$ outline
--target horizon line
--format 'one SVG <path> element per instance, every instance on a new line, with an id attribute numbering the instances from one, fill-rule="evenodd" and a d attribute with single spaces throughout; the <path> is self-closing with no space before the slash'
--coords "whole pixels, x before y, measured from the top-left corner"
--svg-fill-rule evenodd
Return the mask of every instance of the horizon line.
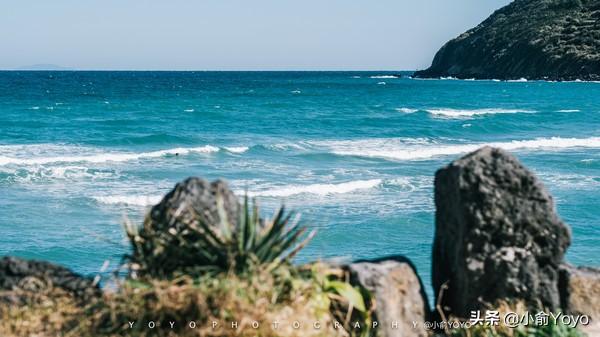
<path id="1" fill-rule="evenodd" d="M 0 69 L 3 72 L 48 72 L 83 72 L 87 71 L 100 72 L 143 72 L 414 72 L 418 70 L 389 70 L 384 69 L 368 70 L 355 70 L 333 69 L 321 69 L 317 70 L 305 69 L 291 69 L 287 70 L 283 69 L 276 69 L 272 70 L 262 69 L 258 69 L 246 70 L 242 69 L 238 70 L 229 69 L 211 70 L 197 70 L 187 69 L 183 70 L 169 69 L 70 69 Z"/>

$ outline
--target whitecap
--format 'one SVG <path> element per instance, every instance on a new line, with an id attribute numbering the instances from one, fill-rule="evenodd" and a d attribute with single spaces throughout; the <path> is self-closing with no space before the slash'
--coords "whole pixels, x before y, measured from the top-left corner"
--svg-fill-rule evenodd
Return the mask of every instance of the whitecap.
<path id="1" fill-rule="evenodd" d="M 241 146 L 239 147 L 225 147 L 224 149 L 229 152 L 239 154 L 243 153 L 249 150 L 249 147 L 245 146 Z"/>
<path id="2" fill-rule="evenodd" d="M 196 110 L 192 109 L 185 109 L 184 112 L 193 112 Z"/>
<path id="3" fill-rule="evenodd" d="M 374 76 L 370 76 L 370 78 L 375 79 L 395 79 L 400 77 L 393 75 L 376 75 Z"/>
<path id="4" fill-rule="evenodd" d="M 378 186 L 382 183 L 382 179 L 371 179 L 369 180 L 359 180 L 334 184 L 335 183 L 323 184 L 297 185 L 289 185 L 271 188 L 266 190 L 248 191 L 247 195 L 251 197 L 259 196 L 270 197 L 287 197 L 300 194 L 310 194 L 324 196 L 335 194 L 343 194 L 353 192 L 359 190 L 366 190 L 374 188 Z M 243 195 L 245 191 L 237 191 L 237 195 Z"/>
<path id="5" fill-rule="evenodd" d="M 379 82 L 376 84 L 381 85 L 385 85 L 388 83 L 381 81 L 383 82 Z"/>
<path id="6" fill-rule="evenodd" d="M 330 152 L 337 155 L 350 156 L 371 157 L 395 160 L 425 160 L 441 156 L 458 155 L 474 151 L 484 146 L 489 146 L 502 148 L 506 150 L 559 150 L 575 148 L 600 148 L 600 137 L 580 138 L 571 138 L 552 137 L 548 138 L 538 138 L 530 140 L 516 140 L 504 142 L 499 142 L 464 144 L 440 144 L 431 142 L 420 144 L 413 141 L 408 142 L 403 139 L 382 139 L 343 141 L 336 141 L 322 142 L 321 145 L 327 147 Z"/>
<path id="7" fill-rule="evenodd" d="M 529 81 L 525 78 L 518 78 L 520 79 L 512 80 L 507 80 L 507 82 L 527 82 Z"/>
<path id="8" fill-rule="evenodd" d="M 292 91 L 291 92 L 291 93 L 295 94 L 299 94 L 302 92 L 299 90 L 294 90 Z"/>
<path id="9" fill-rule="evenodd" d="M 440 108 L 435 109 L 426 109 L 427 112 L 434 116 L 437 116 L 443 118 L 468 118 L 492 114 L 505 114 L 528 113 L 535 113 L 536 111 L 524 109 L 508 109 L 498 108 L 476 109 L 462 109 Z"/>
<path id="10" fill-rule="evenodd" d="M 561 110 L 557 110 L 557 112 L 569 113 L 574 112 L 580 112 L 580 110 L 578 109 L 563 109 Z"/>
<path id="11" fill-rule="evenodd" d="M 397 108 L 396 110 L 399 112 L 406 113 L 408 114 L 413 113 L 418 111 L 418 109 L 408 108 Z"/>
<path id="12" fill-rule="evenodd" d="M 120 205 L 139 206 L 141 207 L 154 205 L 160 202 L 161 198 L 160 196 L 146 196 L 124 195 L 111 195 L 107 196 L 97 196 L 91 197 L 99 203 L 113 205 Z"/>
<path id="13" fill-rule="evenodd" d="M 0 165 L 7 165 L 11 164 L 20 165 L 39 165 L 64 162 L 70 163 L 83 162 L 95 163 L 112 162 L 121 162 L 151 158 L 157 158 L 169 155 L 185 155 L 193 153 L 209 153 L 218 152 L 219 148 L 209 145 L 204 146 L 189 148 L 176 148 L 164 150 L 137 153 L 125 152 L 105 152 L 88 155 L 61 155 L 49 157 L 22 157 L 0 156 Z"/>

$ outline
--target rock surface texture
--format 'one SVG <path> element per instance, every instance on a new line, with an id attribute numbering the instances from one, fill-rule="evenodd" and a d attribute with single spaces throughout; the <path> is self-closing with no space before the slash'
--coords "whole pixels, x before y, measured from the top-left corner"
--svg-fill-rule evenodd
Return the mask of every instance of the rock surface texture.
<path id="1" fill-rule="evenodd" d="M 430 68 L 416 72 L 414 76 L 425 78 L 450 76 L 465 79 L 469 78 L 484 79 L 509 79 L 586 80 L 600 80 L 600 0 L 516 0 L 508 5 L 498 10 L 476 27 L 448 42 L 437 52 Z"/>
<path id="2" fill-rule="evenodd" d="M 132 269 L 137 270 L 142 274 L 159 277 L 196 266 L 204 249 L 198 237 L 206 237 L 203 226 L 209 227 L 212 233 L 224 240 L 237 233 L 239 218 L 239 204 L 237 198 L 224 181 L 218 180 L 210 183 L 202 179 L 193 177 L 180 182 L 163 198 L 161 202 L 152 208 L 142 227 L 136 234 L 134 251 L 130 258 Z M 235 233 L 230 233 L 232 227 Z"/>
<path id="3" fill-rule="evenodd" d="M 219 224 L 222 220 L 218 210 L 218 202 L 222 202 L 227 220 L 236 225 L 238 221 L 238 211 L 239 205 L 236 197 L 223 180 L 217 180 L 211 183 L 203 179 L 191 177 L 179 183 L 163 198 L 161 202 L 153 207 L 150 213 L 150 219 L 156 227 L 160 226 L 173 227 L 184 225 L 196 221 L 201 221 L 212 226 Z M 221 199 L 216 197 L 221 195 Z"/>
<path id="4" fill-rule="evenodd" d="M 587 267 L 575 267 L 568 265 L 561 265 L 561 278 L 560 287 L 562 306 L 564 311 L 573 315 L 588 315 L 591 319 L 591 325 L 581 327 L 591 336 L 600 336 L 600 269 Z"/>
<path id="5" fill-rule="evenodd" d="M 375 315 L 378 323 L 377 336 L 382 337 L 426 337 L 428 332 L 424 326 L 429 319 L 430 310 L 423 286 L 413 266 L 406 258 L 392 257 L 375 261 L 366 261 L 356 262 L 346 267 L 350 272 L 353 283 L 359 284 L 371 292 L 375 300 Z"/>
<path id="6" fill-rule="evenodd" d="M 559 267 L 571 239 L 570 230 L 557 216 L 552 199 L 539 180 L 514 157 L 501 149 L 486 147 L 453 162 L 436 173 L 435 180 L 436 228 L 433 251 L 432 272 L 433 285 L 435 293 L 441 303 L 445 311 L 461 317 L 469 317 L 470 312 L 503 299 L 522 299 L 531 307 L 543 307 L 553 310 L 560 309 L 559 283 Z"/>
<path id="7" fill-rule="evenodd" d="M 78 299 L 85 300 L 89 299 L 100 294 L 99 288 L 95 285 L 92 280 L 81 276 L 64 267 L 47 262 L 41 261 L 26 260 L 14 257 L 3 257 L 0 261 L 0 302 L 8 302 L 18 304 L 25 302 L 28 296 L 48 290 L 57 288 L 73 296 Z"/>

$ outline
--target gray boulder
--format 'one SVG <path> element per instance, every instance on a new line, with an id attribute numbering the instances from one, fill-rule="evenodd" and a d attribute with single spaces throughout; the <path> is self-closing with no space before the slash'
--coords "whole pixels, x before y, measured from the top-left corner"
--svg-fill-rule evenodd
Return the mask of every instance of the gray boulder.
<path id="1" fill-rule="evenodd" d="M 428 337 L 428 333 L 424 323 L 429 321 L 430 309 L 423 285 L 412 263 L 403 257 L 390 257 L 378 260 L 368 261 L 360 261 L 350 264 L 347 268 L 350 272 L 352 283 L 360 285 L 372 293 L 375 303 L 375 319 L 379 325 L 375 328 L 378 337 Z"/>
<path id="2" fill-rule="evenodd" d="M 67 268 L 43 261 L 26 260 L 14 257 L 4 257 L 0 259 L 0 302 L 22 305 L 38 294 L 55 289 L 59 289 L 79 300 L 84 301 L 88 301 L 93 298 L 100 295 L 101 291 L 93 281 L 92 279 L 86 278 L 73 272 Z"/>
<path id="3" fill-rule="evenodd" d="M 552 198 L 538 179 L 514 157 L 501 149 L 485 147 L 453 162 L 436 173 L 435 180 L 436 227 L 433 250 L 432 273 L 434 291 L 445 312 L 467 318 L 471 311 L 481 309 L 500 300 L 523 300 L 530 308 L 560 309 L 560 300 L 558 288 L 559 274 L 558 269 L 571 240 L 570 229 L 557 217 Z"/>
<path id="4" fill-rule="evenodd" d="M 208 264 L 221 257 L 206 256 L 205 238 L 213 236 L 206 235 L 206 228 L 222 242 L 230 240 L 238 233 L 239 223 L 239 212 L 240 206 L 236 197 L 224 181 L 218 180 L 211 183 L 199 178 L 191 177 L 177 184 L 160 202 L 152 208 L 142 227 L 138 229 L 128 228 L 128 234 L 133 245 L 132 255 L 128 256 L 132 276 L 145 275 L 155 277 L 169 276 L 176 272 L 186 272 L 196 267 Z"/>
<path id="5" fill-rule="evenodd" d="M 177 227 L 186 226 L 191 222 L 201 221 L 212 226 L 218 226 L 222 220 L 218 210 L 218 203 L 221 202 L 228 222 L 236 227 L 239 220 L 238 215 L 239 204 L 236 197 L 223 180 L 217 180 L 210 183 L 205 180 L 195 177 L 191 177 L 179 183 L 162 199 L 160 203 L 151 208 L 150 219 L 156 229 L 171 227 Z M 220 233 L 219 228 L 215 232 Z"/>

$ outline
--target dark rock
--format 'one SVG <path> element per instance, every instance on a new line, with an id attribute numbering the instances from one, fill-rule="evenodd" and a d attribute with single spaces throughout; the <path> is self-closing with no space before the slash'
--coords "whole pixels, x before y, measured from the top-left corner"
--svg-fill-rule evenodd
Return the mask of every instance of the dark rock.
<path id="1" fill-rule="evenodd" d="M 161 202 L 153 207 L 150 213 L 150 218 L 156 229 L 165 229 L 168 227 L 176 227 L 189 224 L 191 222 L 200 220 L 209 225 L 218 227 L 222 220 L 217 207 L 218 196 L 222 196 L 223 208 L 226 212 L 227 220 L 237 228 L 239 204 L 236 197 L 224 181 L 218 180 L 211 183 L 199 178 L 192 177 L 187 179 L 180 183 L 163 198 Z"/>
<path id="2" fill-rule="evenodd" d="M 175 272 L 188 270 L 204 263 L 211 258 L 203 255 L 204 250 L 205 226 L 223 242 L 231 240 L 232 236 L 237 235 L 239 224 L 239 212 L 240 206 L 236 197 L 224 181 L 218 180 L 211 183 L 199 178 L 189 178 L 178 184 L 156 205 L 151 210 L 141 229 L 135 233 L 135 238 L 130 232 L 130 238 L 133 243 L 133 252 L 129 259 L 131 263 L 130 268 L 135 274 L 146 275 L 157 277 L 168 276 Z"/>
<path id="3" fill-rule="evenodd" d="M 71 295 L 78 300 L 87 301 L 92 298 L 100 295 L 100 290 L 94 283 L 92 279 L 86 278 L 79 275 L 64 267 L 43 261 L 26 260 L 14 257 L 3 257 L 0 261 L 0 302 L 7 302 L 19 304 L 23 303 L 29 295 L 40 293 L 46 290 L 55 289 L 59 289 Z"/>
<path id="4" fill-rule="evenodd" d="M 600 80 L 600 26 L 598 22 L 600 15 L 600 0 L 516 0 L 495 12 L 487 19 L 477 26 L 445 44 L 436 54 L 430 68 L 416 72 L 413 76 L 425 78 L 450 76 L 465 79 L 469 78 L 484 79 L 517 79 L 521 78 L 551 80 Z"/>
<path id="5" fill-rule="evenodd" d="M 451 163 L 437 172 L 435 179 L 436 228 L 433 251 L 432 272 L 434 290 L 438 298 L 443 287 L 447 287 L 438 299 L 446 312 L 462 317 L 468 317 L 471 311 L 481 309 L 500 300 L 523 300 L 531 308 L 547 308 L 553 310 L 560 308 L 558 267 L 571 240 L 570 230 L 557 216 L 552 199 L 539 180 L 514 157 L 501 149 L 485 147 Z"/>
<path id="6" fill-rule="evenodd" d="M 600 335 L 600 268 L 576 267 L 565 264 L 560 267 L 560 280 L 559 284 L 561 299 L 562 309 L 569 314 L 574 315 L 588 315 L 591 319 L 591 325 L 581 327 L 591 336 Z"/>
<path id="7" fill-rule="evenodd" d="M 428 301 L 421 281 L 413 264 L 407 259 L 403 257 L 389 257 L 377 260 L 367 261 L 369 260 L 355 262 L 346 267 L 350 272 L 352 283 L 360 285 L 372 293 L 375 303 L 375 319 L 379 324 L 376 329 L 378 337 L 428 337 L 428 331 L 425 327 L 425 322 L 429 322 L 430 310 Z"/>

